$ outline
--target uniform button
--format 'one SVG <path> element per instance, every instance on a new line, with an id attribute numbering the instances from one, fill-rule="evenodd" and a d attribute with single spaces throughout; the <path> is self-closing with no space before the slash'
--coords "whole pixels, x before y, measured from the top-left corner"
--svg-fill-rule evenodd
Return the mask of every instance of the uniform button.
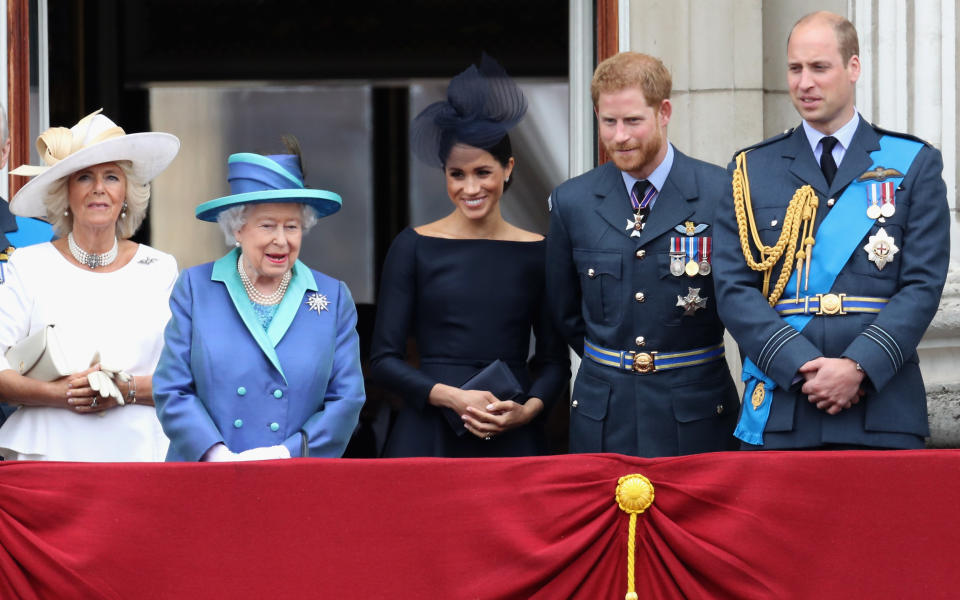
<path id="1" fill-rule="evenodd" d="M 273 393 L 273 396 L 277 399 L 278 399 L 282 398 L 283 394 L 283 393 L 280 389 L 276 389 Z"/>
<path id="2" fill-rule="evenodd" d="M 637 292 L 635 295 L 635 299 L 636 301 L 641 303 L 645 301 L 645 296 L 643 292 Z"/>
<path id="3" fill-rule="evenodd" d="M 243 422 L 242 419 L 236 419 L 233 423 L 234 427 L 239 429 L 240 428 L 243 426 Z"/>
<path id="4" fill-rule="evenodd" d="M 772 227 L 776 227 L 778 223 L 779 222 L 775 219 L 771 221 L 770 226 Z"/>
<path id="5" fill-rule="evenodd" d="M 640 336 L 636 337 L 635 342 L 637 346 L 642 347 L 646 344 L 644 336 Z"/>
<path id="6" fill-rule="evenodd" d="M 722 404 L 718 404 L 716 408 L 716 411 L 718 415 L 722 414 L 724 411 L 724 407 Z"/>
<path id="7" fill-rule="evenodd" d="M 827 202 L 827 206 L 830 207 L 834 206 L 836 199 L 834 198 L 830 198 Z"/>
<path id="8" fill-rule="evenodd" d="M 240 396 L 244 396 L 246 393 L 247 392 L 245 387 L 242 386 L 237 389 L 237 394 Z"/>
<path id="9" fill-rule="evenodd" d="M 587 271 L 587 276 L 590 278 L 595 278 L 596 274 L 595 270 L 593 268 L 589 268 Z"/>
<path id="10" fill-rule="evenodd" d="M 275 432 L 279 430 L 279 424 L 275 422 L 274 422 L 269 425 L 271 431 Z"/>
<path id="11" fill-rule="evenodd" d="M 636 256 L 638 259 L 642 259 L 645 257 L 646 253 L 644 249 L 638 249 L 636 252 Z"/>
<path id="12" fill-rule="evenodd" d="M 572 402 L 572 406 L 573 408 L 577 408 L 578 406 L 578 400 L 574 399 Z"/>

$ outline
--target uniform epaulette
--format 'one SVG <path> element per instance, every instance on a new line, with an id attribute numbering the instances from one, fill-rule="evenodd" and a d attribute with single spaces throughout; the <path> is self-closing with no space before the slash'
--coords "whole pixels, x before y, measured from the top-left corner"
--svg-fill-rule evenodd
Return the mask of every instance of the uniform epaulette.
<path id="1" fill-rule="evenodd" d="M 766 139 L 747 147 L 742 148 L 734 153 L 734 157 L 738 155 L 742 152 L 748 152 L 752 150 L 781 140 L 793 134 L 795 128 L 790 128 L 785 130 L 781 133 Z"/>
<path id="2" fill-rule="evenodd" d="M 888 130 L 871 123 L 871 127 L 879 134 L 892 136 L 907 139 L 921 143 L 927 146 L 931 146 L 931 144 L 927 141 L 910 134 L 906 133 Z"/>

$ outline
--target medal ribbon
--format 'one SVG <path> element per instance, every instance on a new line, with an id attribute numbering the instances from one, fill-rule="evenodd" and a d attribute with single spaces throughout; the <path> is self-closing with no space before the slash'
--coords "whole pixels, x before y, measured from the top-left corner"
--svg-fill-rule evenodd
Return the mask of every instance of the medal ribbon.
<path id="1" fill-rule="evenodd" d="M 874 223 L 865 213 L 861 205 L 850 198 L 855 194 L 863 194 L 865 183 L 853 180 L 821 223 L 815 235 L 815 247 L 817 251 L 812 255 L 806 295 L 812 296 L 829 292 L 835 280 L 853 253 L 857 250 L 864 235 L 869 232 Z M 743 408 L 734 434 L 737 438 L 754 445 L 763 445 L 762 437 L 773 399 L 773 391 L 776 386 L 748 357 L 744 360 L 743 373 L 746 384 Z M 872 169 L 879 165 L 895 168 L 905 174 L 924 144 L 910 140 L 893 136 L 881 136 L 880 149 L 871 153 Z M 782 317 L 784 321 L 798 331 L 802 331 L 812 318 L 811 314 L 799 314 Z M 765 397 L 759 408 L 752 409 L 750 395 L 760 380 L 765 383 Z M 783 293 L 783 297 L 793 297 L 797 294 L 796 277 L 791 277 Z M 902 178 L 891 178 L 890 185 L 898 185 Z"/>
<path id="2" fill-rule="evenodd" d="M 710 262 L 711 249 L 712 241 L 712 237 L 699 237 L 700 243 L 700 256 L 701 262 Z"/>
<path id="3" fill-rule="evenodd" d="M 632 207 L 635 212 L 642 209 L 649 207 L 654 198 L 657 194 L 656 188 L 648 182 L 648 186 L 642 199 L 638 199 L 636 195 L 631 190 L 630 197 Z"/>
<path id="4" fill-rule="evenodd" d="M 894 207 L 895 203 L 894 186 L 893 181 L 888 181 L 880 184 L 882 191 L 881 196 L 881 200 L 883 204 L 888 204 Z"/>
<path id="5" fill-rule="evenodd" d="M 881 200 L 878 196 L 878 189 L 883 184 L 876 184 L 874 183 L 867 186 L 867 200 L 869 206 L 876 206 L 879 208 Z"/>
<path id="6" fill-rule="evenodd" d="M 685 245 L 685 252 L 690 262 L 696 262 L 697 248 L 697 243 L 700 238 L 696 237 L 690 237 L 684 239 Z"/>

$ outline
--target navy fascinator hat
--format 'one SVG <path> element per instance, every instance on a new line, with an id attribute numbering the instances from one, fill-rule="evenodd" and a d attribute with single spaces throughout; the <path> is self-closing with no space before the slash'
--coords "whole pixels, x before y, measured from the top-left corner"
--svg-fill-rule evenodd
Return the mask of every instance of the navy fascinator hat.
<path id="1" fill-rule="evenodd" d="M 415 155 L 422 161 L 432 166 L 442 167 L 453 145 L 460 143 L 484 149 L 492 148 L 523 118 L 527 109 L 527 102 L 520 88 L 507 74 L 503 67 L 484 52 L 479 67 L 474 64 L 453 78 L 448 85 L 446 100 L 433 103 L 423 110 L 411 123 L 411 148 Z"/>

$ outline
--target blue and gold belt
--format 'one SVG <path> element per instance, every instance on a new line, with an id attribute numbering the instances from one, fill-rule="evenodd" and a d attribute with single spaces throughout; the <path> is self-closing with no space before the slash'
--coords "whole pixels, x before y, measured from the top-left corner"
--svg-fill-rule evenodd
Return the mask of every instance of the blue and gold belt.
<path id="1" fill-rule="evenodd" d="M 599 364 L 623 370 L 644 374 L 698 365 L 724 358 L 724 346 L 722 342 L 713 346 L 676 352 L 656 352 L 619 351 L 603 348 L 585 340 L 584 345 L 584 356 Z"/>
<path id="2" fill-rule="evenodd" d="M 793 299 L 782 300 L 775 305 L 775 310 L 782 315 L 812 315 L 821 316 L 842 315 L 850 313 L 879 313 L 884 306 L 890 301 L 886 298 L 851 296 L 842 293 L 838 294 L 830 293 Z"/>

